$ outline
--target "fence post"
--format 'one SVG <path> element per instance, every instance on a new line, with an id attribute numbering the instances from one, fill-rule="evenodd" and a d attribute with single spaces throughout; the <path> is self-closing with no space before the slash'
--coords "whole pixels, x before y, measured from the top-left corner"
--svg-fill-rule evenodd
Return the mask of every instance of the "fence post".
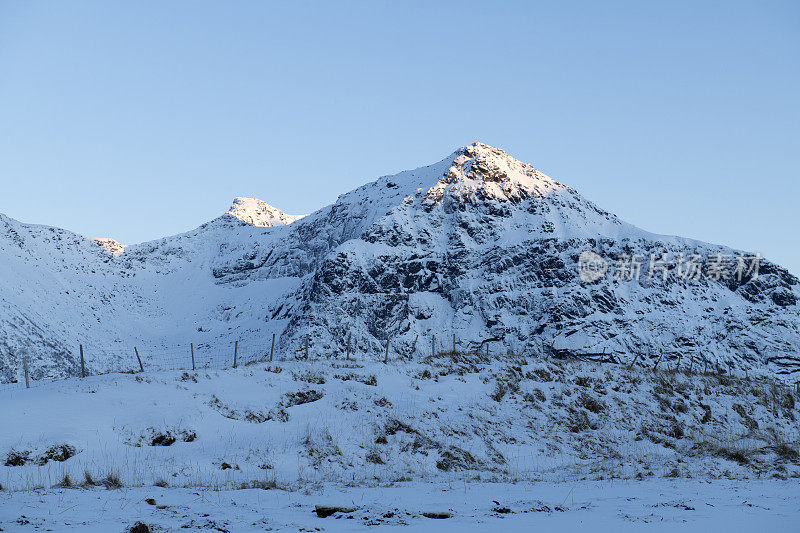
<path id="1" fill-rule="evenodd" d="M 269 361 L 272 362 L 273 360 L 274 347 L 276 334 L 274 333 L 273 332 L 272 337 L 270 353 L 270 357 Z"/>
<path id="2" fill-rule="evenodd" d="M 233 368 L 237 368 L 237 364 L 238 346 L 238 340 L 236 340 L 235 343 L 234 351 Z"/>
<path id="3" fill-rule="evenodd" d="M 657 368 L 663 355 L 663 350 L 662 350 L 659 355 L 659 357 L 657 360 L 656 364 L 655 364 L 653 369 L 654 371 L 658 369 Z"/>
<path id="4" fill-rule="evenodd" d="M 385 355 L 384 364 L 388 364 L 389 354 L 389 343 L 390 341 L 388 337 L 387 336 Z"/>
<path id="5" fill-rule="evenodd" d="M 348 360 L 350 360 L 351 346 L 351 339 L 352 333 L 350 332 L 349 331 L 347 339 L 346 358 Z"/>
<path id="6" fill-rule="evenodd" d="M 432 351 L 431 355 L 432 357 L 435 356 L 435 335 L 436 334 L 432 335 Z"/>
<path id="7" fill-rule="evenodd" d="M 306 335 L 305 352 L 305 358 L 308 362 L 309 358 L 309 341 L 310 335 L 308 334 Z"/>
<path id="8" fill-rule="evenodd" d="M 486 344 L 486 356 L 488 359 L 489 355 L 489 341 L 487 341 Z"/>
<path id="9" fill-rule="evenodd" d="M 83 348 L 82 344 L 80 344 L 80 353 L 81 373 L 81 377 L 84 378 L 86 377 L 85 368 L 85 364 Z"/>
<path id="10" fill-rule="evenodd" d="M 195 363 L 195 357 L 194 352 L 193 343 L 190 343 L 190 349 L 192 365 L 192 370 L 194 371 L 196 370 Z"/>
<path id="11" fill-rule="evenodd" d="M 142 372 L 144 371 L 142 362 L 140 357 L 138 351 L 137 347 L 134 347 L 135 352 L 140 368 L 140 372 Z"/>
<path id="12" fill-rule="evenodd" d="M 452 349 L 454 356 L 456 352 L 456 335 L 457 334 L 453 333 L 453 351 Z"/>
<path id="13" fill-rule="evenodd" d="M 26 388 L 30 388 L 29 379 L 28 358 L 24 356 L 23 360 L 24 374 L 26 386 Z"/>
<path id="14" fill-rule="evenodd" d="M 693 373 L 692 372 L 693 364 L 694 360 L 694 356 L 693 353 L 690 357 L 690 361 L 689 374 Z"/>

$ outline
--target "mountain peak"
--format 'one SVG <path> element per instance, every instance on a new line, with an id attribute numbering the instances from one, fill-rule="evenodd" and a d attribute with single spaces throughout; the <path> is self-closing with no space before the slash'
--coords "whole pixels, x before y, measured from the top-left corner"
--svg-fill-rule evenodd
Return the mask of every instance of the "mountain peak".
<path id="1" fill-rule="evenodd" d="M 493 154 L 499 156 L 511 157 L 503 150 L 489 145 L 479 141 L 477 141 L 463 147 L 457 151 L 471 158 L 486 154 Z"/>
<path id="2" fill-rule="evenodd" d="M 257 198 L 240 197 L 236 197 L 233 201 L 231 208 L 225 213 L 235 217 L 245 223 L 259 227 L 270 227 L 288 225 L 306 215 L 289 215 Z"/>
<path id="3" fill-rule="evenodd" d="M 98 246 L 102 248 L 111 255 L 116 257 L 124 253 L 126 246 L 120 243 L 112 238 L 91 238 Z"/>
<path id="4" fill-rule="evenodd" d="M 557 182 L 527 163 L 517 160 L 501 149 L 478 141 L 457 150 L 453 155 L 450 166 L 436 185 L 429 190 L 427 196 L 427 200 L 440 201 L 446 197 L 458 200 L 473 198 L 489 199 L 516 203 L 527 198 L 534 197 L 542 198 L 552 193 L 569 189 L 564 185 Z"/>

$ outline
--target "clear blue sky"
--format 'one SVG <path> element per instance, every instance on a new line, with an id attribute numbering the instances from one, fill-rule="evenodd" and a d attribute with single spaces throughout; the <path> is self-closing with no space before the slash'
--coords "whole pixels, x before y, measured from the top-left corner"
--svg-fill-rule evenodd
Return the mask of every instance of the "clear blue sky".
<path id="1" fill-rule="evenodd" d="M 611 2 L 471 3 L 375 2 L 334 4 L 245 2 L 37 2 L 0 0 L 0 212 L 24 221 L 51 224 L 94 236 L 111 236 L 128 244 L 187 230 L 224 212 L 234 196 L 256 196 L 290 213 L 310 212 L 335 200 L 338 195 L 376 177 L 438 161 L 462 145 L 478 140 L 506 149 L 632 223 L 650 231 L 687 236 L 759 252 L 800 274 L 800 183 L 800 2 Z"/>

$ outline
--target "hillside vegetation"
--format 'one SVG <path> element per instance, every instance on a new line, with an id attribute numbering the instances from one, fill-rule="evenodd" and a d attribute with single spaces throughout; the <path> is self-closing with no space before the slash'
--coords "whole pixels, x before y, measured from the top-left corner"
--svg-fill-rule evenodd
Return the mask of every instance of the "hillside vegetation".
<path id="1" fill-rule="evenodd" d="M 692 373 L 586 361 L 442 353 L 417 362 L 362 362 L 342 360 L 260 362 L 229 370 L 116 374 L 44 383 L 27 390 L 21 383 L 0 388 L 0 427 L 15 429 L 0 434 L 0 479 L 7 490 L 62 486 L 203 486 L 213 488 L 296 488 L 312 483 L 385 484 L 407 481 L 558 481 L 618 478 L 794 478 L 800 476 L 800 397 L 795 389 L 781 383 L 713 373 Z"/>

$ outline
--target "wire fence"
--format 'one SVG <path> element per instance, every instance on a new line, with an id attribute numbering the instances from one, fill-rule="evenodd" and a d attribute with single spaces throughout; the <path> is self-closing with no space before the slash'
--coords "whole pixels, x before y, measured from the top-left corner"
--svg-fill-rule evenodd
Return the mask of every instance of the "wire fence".
<path id="1" fill-rule="evenodd" d="M 276 342 L 271 337 L 262 342 L 252 341 L 232 341 L 228 343 L 213 344 L 209 343 L 188 343 L 184 345 L 133 346 L 101 347 L 88 344 L 80 344 L 71 352 L 60 354 L 58 366 L 33 367 L 29 356 L 20 357 L 20 365 L 15 378 L 10 383 L 2 384 L 3 387 L 22 387 L 29 388 L 45 383 L 73 378 L 84 378 L 89 376 L 119 373 L 135 373 L 143 371 L 186 371 L 233 368 L 244 366 L 258 362 L 270 361 L 278 358 Z M 58 372 L 62 377 L 46 377 Z"/>
<path id="2" fill-rule="evenodd" d="M 261 362 L 316 359 L 320 356 L 309 349 L 310 337 L 306 336 L 300 350 L 290 354 L 280 353 L 276 336 L 272 335 L 258 340 L 232 341 L 212 344 L 207 342 L 172 345 L 136 346 L 126 345 L 108 346 L 78 345 L 74 351 L 64 354 L 58 368 L 47 367 L 29 368 L 29 358 L 23 356 L 17 378 L 3 387 L 27 388 L 64 379 L 116 373 L 135 373 L 145 371 L 189 371 L 234 368 Z M 627 354 L 619 352 L 594 352 L 580 353 L 566 349 L 559 349 L 542 341 L 541 353 L 534 355 L 543 359 L 591 361 L 597 363 L 697 374 L 720 374 L 754 380 L 769 377 L 741 370 L 738 377 L 735 368 L 729 364 L 727 368 L 716 361 L 712 362 L 702 354 Z M 362 355 L 354 354 L 348 339 L 345 354 L 339 354 L 333 358 L 364 359 L 385 362 L 437 356 L 468 354 L 488 357 L 501 355 L 490 351 L 490 344 L 506 345 L 497 339 L 481 342 L 460 342 L 454 337 L 443 342 L 434 336 L 425 353 L 415 353 L 413 357 L 402 356 L 392 351 L 390 343 L 386 342 L 380 354 Z M 781 380 L 800 391 L 800 380 Z M 66 377 L 51 378 L 54 370 Z"/>
<path id="3" fill-rule="evenodd" d="M 114 359 L 114 354 L 105 353 L 101 350 L 94 352 L 87 358 L 85 349 L 85 357 L 89 369 L 103 369 L 107 372 L 111 368 L 119 372 L 149 370 L 180 370 L 221 369 L 241 366 L 256 361 L 269 360 L 271 352 L 274 359 L 275 351 L 270 339 L 263 342 L 245 341 L 232 341 L 228 343 L 213 344 L 205 343 L 188 343 L 184 345 L 149 347 L 128 347 Z"/>

